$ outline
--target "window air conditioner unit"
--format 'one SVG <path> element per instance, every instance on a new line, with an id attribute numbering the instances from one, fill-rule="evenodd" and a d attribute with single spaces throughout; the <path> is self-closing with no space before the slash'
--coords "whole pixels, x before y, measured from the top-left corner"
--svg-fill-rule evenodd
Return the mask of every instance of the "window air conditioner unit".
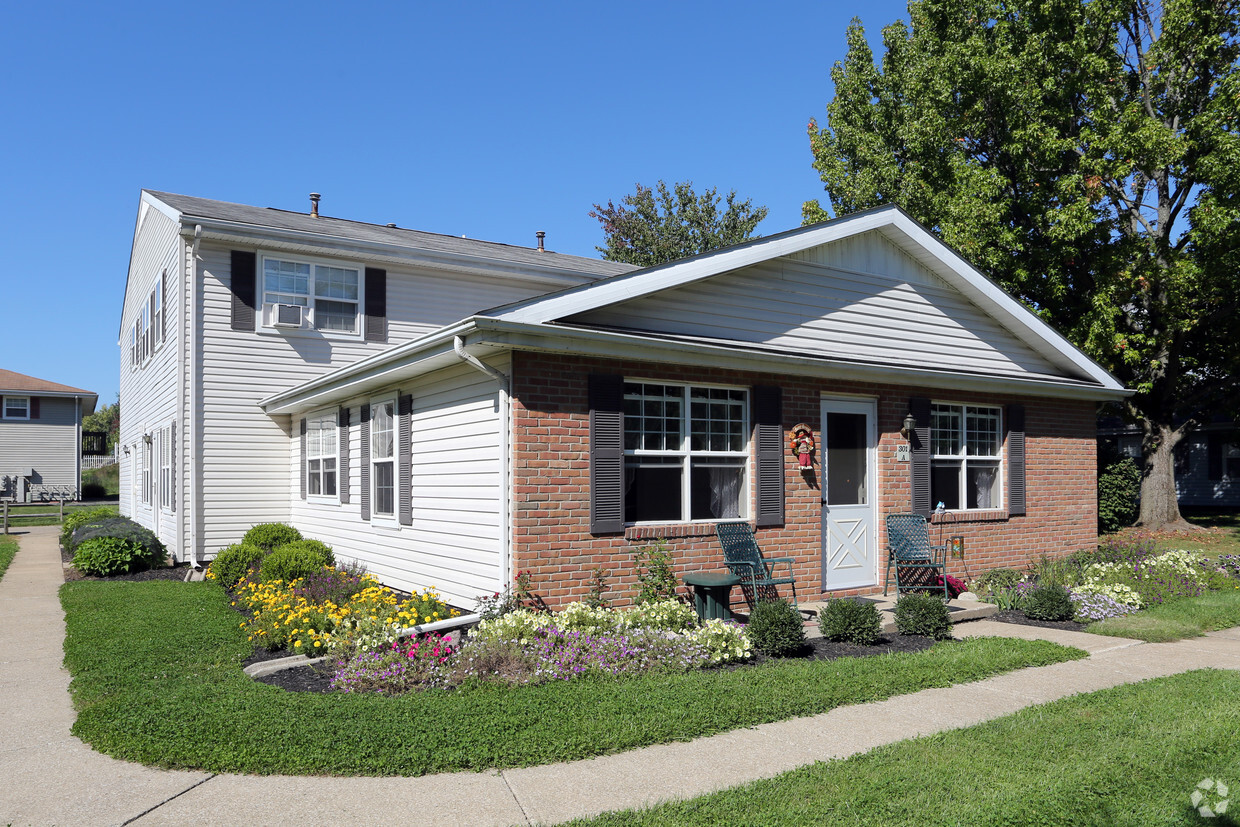
<path id="1" fill-rule="evenodd" d="M 299 305 L 281 304 L 267 304 L 265 308 L 267 317 L 266 324 L 271 327 L 291 329 L 299 329 L 305 326 L 307 308 Z"/>

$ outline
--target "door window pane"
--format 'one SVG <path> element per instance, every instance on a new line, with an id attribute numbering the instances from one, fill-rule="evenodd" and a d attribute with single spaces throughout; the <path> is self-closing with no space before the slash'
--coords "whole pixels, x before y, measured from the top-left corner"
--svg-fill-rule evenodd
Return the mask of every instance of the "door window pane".
<path id="1" fill-rule="evenodd" d="M 826 443 L 825 471 L 827 480 L 827 505 L 867 504 L 867 461 L 868 439 L 865 414 L 845 413 L 828 413 L 826 423 Z"/>

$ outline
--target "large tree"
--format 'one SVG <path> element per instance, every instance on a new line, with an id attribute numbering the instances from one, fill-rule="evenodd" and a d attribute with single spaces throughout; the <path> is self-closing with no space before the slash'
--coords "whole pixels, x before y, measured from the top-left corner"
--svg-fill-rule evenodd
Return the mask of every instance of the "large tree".
<path id="1" fill-rule="evenodd" d="M 596 247 L 605 259 L 648 267 L 745 241 L 769 212 L 765 206 L 753 207 L 750 199 L 738 202 L 736 192 L 731 190 L 726 196 L 725 207 L 721 212 L 721 198 L 713 187 L 698 195 L 690 182 L 676 183 L 671 191 L 661 179 L 653 189 L 637 183 L 635 193 L 624 196 L 619 207 L 609 200 L 605 207 L 596 203 L 589 215 L 599 220 L 605 235 L 605 246 Z"/>
<path id="2" fill-rule="evenodd" d="M 1136 391 L 1123 411 L 1143 432 L 1142 525 L 1155 527 L 1183 523 L 1175 497 L 1173 450 L 1188 431 L 1237 406 L 1240 357 L 1240 76 L 1237 71 L 1240 0 L 927 0 L 909 3 L 910 24 L 895 22 L 884 29 L 882 66 L 876 66 L 859 20 L 849 27 L 847 57 L 831 69 L 835 87 L 825 127 L 809 122 L 809 141 L 834 214 L 842 214 L 894 201 L 929 226 Z M 829 217 L 816 200 L 803 207 L 807 223 Z"/>

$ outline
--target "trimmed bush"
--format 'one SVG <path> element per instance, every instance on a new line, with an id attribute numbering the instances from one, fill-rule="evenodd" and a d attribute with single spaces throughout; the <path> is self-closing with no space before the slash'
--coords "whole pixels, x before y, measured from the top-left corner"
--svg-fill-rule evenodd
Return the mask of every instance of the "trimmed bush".
<path id="1" fill-rule="evenodd" d="M 167 555 L 166 548 L 152 531 L 125 517 L 111 516 L 79 526 L 72 534 L 69 549 L 75 551 L 85 542 L 102 537 L 120 538 L 137 544 L 143 548 L 142 556 L 153 566 L 163 565 Z"/>
<path id="2" fill-rule="evenodd" d="M 62 546 L 69 551 L 73 551 L 72 542 L 73 534 L 79 528 L 85 525 L 96 523 L 104 519 L 113 518 L 120 516 L 116 507 L 104 506 L 75 511 L 65 516 L 62 525 L 60 540 Z"/>
<path id="3" fill-rule="evenodd" d="M 73 558 L 73 566 L 85 575 L 105 577 L 143 570 L 163 563 L 162 551 L 158 558 L 153 557 L 150 549 L 135 540 L 108 536 L 100 536 L 82 542 L 78 545 Z"/>
<path id="4" fill-rule="evenodd" d="M 819 614 L 819 629 L 826 640 L 848 642 L 864 645 L 872 645 L 876 643 L 881 633 L 881 620 L 879 611 L 875 605 L 867 601 L 857 601 L 847 598 L 829 599 L 823 606 Z"/>
<path id="5" fill-rule="evenodd" d="M 322 570 L 329 564 L 319 552 L 289 545 L 278 549 L 265 556 L 262 560 L 260 568 L 260 582 L 267 583 L 278 580 L 290 583 Z"/>
<path id="6" fill-rule="evenodd" d="M 208 567 L 208 576 L 229 591 L 233 590 L 239 581 L 258 568 L 265 554 L 263 550 L 256 546 L 241 543 L 229 546 L 219 551 Z"/>
<path id="7" fill-rule="evenodd" d="M 332 548 L 326 544 L 318 540 L 312 539 L 300 539 L 282 545 L 275 549 L 277 551 L 290 548 L 311 552 L 319 555 L 324 560 L 324 564 L 330 566 L 334 567 L 336 562 Z"/>
<path id="8" fill-rule="evenodd" d="M 242 545 L 250 545 L 257 546 L 265 552 L 270 552 L 289 543 L 302 539 L 301 533 L 294 527 L 281 523 L 266 523 L 256 525 L 246 532 L 242 541 Z"/>
<path id="9" fill-rule="evenodd" d="M 937 640 L 947 639 L 951 637 L 952 624 L 950 620 L 948 607 L 941 597 L 929 594 L 908 593 L 899 597 L 896 603 L 894 612 L 897 628 L 900 634 L 925 636 Z"/>
<path id="10" fill-rule="evenodd" d="M 1025 597 L 1023 606 L 1025 614 L 1032 619 L 1044 621 L 1062 621 L 1072 619 L 1075 609 L 1070 593 L 1063 586 L 1055 584 L 1036 587 Z"/>
<path id="11" fill-rule="evenodd" d="M 81 495 L 83 499 L 97 499 L 105 497 L 107 493 L 106 489 L 103 485 L 98 483 L 89 482 L 83 483 Z"/>
<path id="12" fill-rule="evenodd" d="M 773 657 L 785 657 L 799 654 L 807 645 L 800 612 L 786 601 L 759 601 L 752 610 L 746 629 L 754 647 L 759 651 Z"/>

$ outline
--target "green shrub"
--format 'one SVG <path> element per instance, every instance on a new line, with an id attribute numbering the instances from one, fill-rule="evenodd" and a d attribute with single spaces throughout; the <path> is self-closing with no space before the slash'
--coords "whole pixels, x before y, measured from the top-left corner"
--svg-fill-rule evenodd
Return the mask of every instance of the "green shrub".
<path id="1" fill-rule="evenodd" d="M 136 543 L 143 548 L 143 556 L 153 565 L 162 565 L 167 555 L 164 545 L 152 531 L 125 517 L 110 516 L 79 526 L 73 531 L 68 548 L 73 551 L 87 541 L 102 537 L 118 538 Z"/>
<path id="2" fill-rule="evenodd" d="M 249 575 L 251 571 L 257 569 L 265 554 L 263 550 L 256 546 L 241 543 L 229 546 L 219 551 L 208 567 L 208 578 L 213 579 L 226 589 L 230 591 L 235 588 L 238 582 Z"/>
<path id="3" fill-rule="evenodd" d="M 159 558 L 153 558 L 150 549 L 135 540 L 119 537 L 101 536 L 84 541 L 78 545 L 73 558 L 73 566 L 85 575 L 105 577 L 143 570 L 162 563 L 162 553 Z"/>
<path id="4" fill-rule="evenodd" d="M 294 527 L 281 523 L 265 523 L 253 526 L 244 536 L 241 544 L 257 546 L 266 552 L 270 552 L 291 542 L 302 539 L 301 533 Z"/>
<path id="5" fill-rule="evenodd" d="M 1070 620 L 1074 616 L 1075 608 L 1068 591 L 1061 585 L 1052 583 L 1034 588 L 1024 599 L 1024 611 L 1029 618 L 1044 621 L 1059 621 Z"/>
<path id="6" fill-rule="evenodd" d="M 746 629 L 754 647 L 759 651 L 773 657 L 785 657 L 798 654 L 805 648 L 806 640 L 800 612 L 784 600 L 759 601 L 751 612 Z"/>
<path id="7" fill-rule="evenodd" d="M 93 508 L 78 510 L 66 515 L 62 524 L 60 539 L 62 545 L 67 551 L 72 551 L 72 536 L 76 529 L 82 526 L 98 522 L 103 519 L 119 517 L 117 508 L 109 506 L 102 506 Z"/>
<path id="8" fill-rule="evenodd" d="M 897 628 L 900 634 L 925 636 L 938 640 L 951 638 L 952 624 L 950 620 L 948 607 L 940 596 L 918 593 L 908 593 L 899 597 L 896 603 L 894 612 Z"/>
<path id="9" fill-rule="evenodd" d="M 1100 533 L 1110 533 L 1131 525 L 1138 515 L 1138 499 L 1140 491 L 1140 470 L 1134 460 L 1128 457 L 1121 457 L 1101 467 L 1098 477 L 1098 525 Z"/>
<path id="10" fill-rule="evenodd" d="M 290 546 L 285 546 L 270 553 L 262 559 L 260 570 L 260 580 L 264 583 L 280 580 L 289 583 L 320 571 L 328 564 L 322 555 L 317 551 Z"/>
<path id="11" fill-rule="evenodd" d="M 996 568 L 983 573 L 974 582 L 974 588 L 982 594 L 996 594 L 1002 591 L 1010 589 L 1023 580 L 1023 574 L 1015 569 L 1005 568 Z"/>
<path id="12" fill-rule="evenodd" d="M 319 555 L 327 566 L 335 566 L 336 561 L 332 548 L 326 544 L 318 540 L 312 539 L 300 539 L 281 545 L 274 550 L 278 551 L 284 549 L 297 549 L 314 553 Z"/>
<path id="13" fill-rule="evenodd" d="M 881 620 L 879 611 L 873 603 L 845 598 L 827 600 L 819 614 L 819 628 L 824 638 L 833 641 L 842 641 L 865 645 L 873 645 L 879 638 L 881 631 Z"/>
<path id="14" fill-rule="evenodd" d="M 104 486 L 98 483 L 89 482 L 85 482 L 82 486 L 81 494 L 83 499 L 98 499 L 108 495 Z"/>
<path id="15" fill-rule="evenodd" d="M 637 604 L 653 603 L 669 599 L 675 599 L 679 582 L 674 573 L 672 556 L 664 540 L 658 539 L 653 544 L 640 548 L 632 555 L 639 585 L 639 592 L 635 600 Z"/>

